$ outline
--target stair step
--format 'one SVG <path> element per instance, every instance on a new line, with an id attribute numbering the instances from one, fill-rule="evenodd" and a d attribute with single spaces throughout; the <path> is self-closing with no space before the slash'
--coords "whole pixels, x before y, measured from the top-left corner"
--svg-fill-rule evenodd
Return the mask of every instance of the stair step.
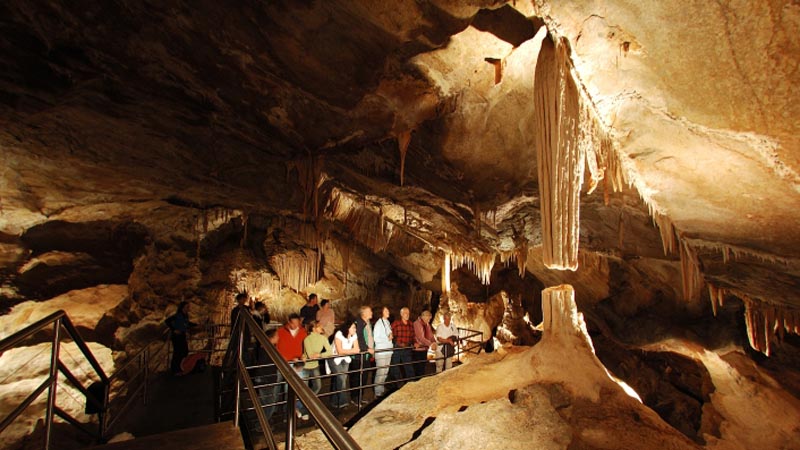
<path id="1" fill-rule="evenodd" d="M 197 450 L 244 450 L 245 448 L 240 430 L 235 427 L 232 422 L 229 421 L 146 436 L 128 441 L 120 442 L 98 446 L 91 448 L 98 450 L 144 450 L 167 449 L 174 450 L 188 449 Z"/>

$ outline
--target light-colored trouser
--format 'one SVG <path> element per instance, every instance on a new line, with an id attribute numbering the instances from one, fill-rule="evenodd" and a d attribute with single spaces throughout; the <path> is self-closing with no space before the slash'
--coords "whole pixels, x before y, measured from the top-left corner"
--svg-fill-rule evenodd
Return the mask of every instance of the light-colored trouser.
<path id="1" fill-rule="evenodd" d="M 385 388 L 384 384 L 389 372 L 389 366 L 391 361 L 392 351 L 377 350 L 375 354 L 375 361 L 377 369 L 375 379 L 375 396 L 381 396 L 385 392 Z"/>
<path id="2" fill-rule="evenodd" d="M 452 357 L 447 358 L 443 358 L 442 349 L 443 348 L 442 344 L 438 344 L 435 351 L 435 355 L 436 361 L 435 360 L 436 368 L 436 374 L 440 373 L 444 370 L 449 370 L 452 366 Z"/>

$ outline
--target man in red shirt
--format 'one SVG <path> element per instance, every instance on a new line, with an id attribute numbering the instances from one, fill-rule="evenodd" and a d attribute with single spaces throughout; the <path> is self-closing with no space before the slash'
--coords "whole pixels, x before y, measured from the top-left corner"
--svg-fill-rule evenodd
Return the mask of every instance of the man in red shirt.
<path id="1" fill-rule="evenodd" d="M 286 325 L 282 327 L 278 330 L 279 340 L 278 338 L 277 350 L 287 362 L 302 360 L 303 350 L 303 341 L 307 336 L 306 330 L 301 327 L 301 319 L 299 315 L 293 313 L 288 318 Z"/>
<path id="2" fill-rule="evenodd" d="M 395 380 L 404 379 L 400 384 L 399 388 L 405 383 L 405 379 L 414 378 L 415 372 L 412 363 L 412 349 L 414 345 L 415 337 L 413 324 L 410 320 L 410 311 L 408 307 L 403 307 L 400 312 L 400 318 L 396 320 L 391 324 L 392 334 L 394 338 L 395 349 L 393 353 L 391 362 L 392 376 Z M 401 373 L 405 373 L 404 377 Z"/>
<path id="3" fill-rule="evenodd" d="M 303 341 L 307 337 L 307 333 L 305 329 L 301 327 L 301 319 L 298 314 L 294 313 L 288 316 L 286 325 L 278 329 L 278 342 L 276 346 L 278 351 L 287 362 L 300 363 L 303 359 Z M 298 399 L 295 411 L 298 417 L 303 420 L 308 420 L 309 416 L 304 406 Z M 301 377 L 303 376 L 302 365 L 293 365 Z M 281 396 L 286 386 L 281 385 Z"/>

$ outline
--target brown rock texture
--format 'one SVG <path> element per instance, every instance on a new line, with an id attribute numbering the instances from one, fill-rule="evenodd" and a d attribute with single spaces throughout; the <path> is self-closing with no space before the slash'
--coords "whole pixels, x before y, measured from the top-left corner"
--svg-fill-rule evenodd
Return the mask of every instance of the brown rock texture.
<path id="1" fill-rule="evenodd" d="M 500 338 L 520 343 L 536 343 L 543 288 L 570 282 L 591 332 L 624 378 L 626 361 L 647 366 L 648 358 L 630 359 L 628 353 L 673 337 L 711 351 L 732 346 L 783 380 L 797 377 L 800 302 L 800 5 L 791 1 L 714 3 L 665 1 L 644 5 L 626 0 L 554 2 L 547 0 L 438 0 L 383 2 L 356 0 L 245 2 L 234 7 L 211 1 L 121 2 L 5 1 L 0 6 L 0 315 L 14 328 L 36 313 L 66 306 L 84 320 L 87 337 L 123 353 L 135 350 L 163 332 L 163 322 L 181 300 L 191 302 L 194 322 L 225 322 L 237 291 L 267 303 L 276 321 L 297 310 L 310 292 L 332 301 L 338 319 L 355 313 L 362 304 L 412 307 L 412 316 L 447 301 L 441 280 L 458 282 L 466 322 L 489 333 L 502 321 Z M 698 442 L 724 412 L 722 406 L 683 399 L 680 428 Z M 545 402 L 555 387 L 529 391 L 531 402 Z M 492 411 L 509 406 L 498 397 L 480 408 Z M 606 437 L 592 431 L 580 439 L 600 445 Z"/>

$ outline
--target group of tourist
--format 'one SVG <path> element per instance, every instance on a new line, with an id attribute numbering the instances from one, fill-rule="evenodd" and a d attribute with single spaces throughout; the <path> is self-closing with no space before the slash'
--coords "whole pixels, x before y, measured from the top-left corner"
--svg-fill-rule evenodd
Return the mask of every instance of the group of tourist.
<path id="1" fill-rule="evenodd" d="M 328 300 L 323 300 L 321 305 L 317 305 L 317 296 L 312 293 L 298 314 L 290 316 L 285 326 L 281 327 L 278 350 L 287 361 L 297 364 L 306 361 L 300 376 L 309 379 L 311 390 L 318 394 L 321 388 L 320 377 L 324 370 L 334 375 L 331 386 L 331 406 L 338 408 L 345 407 L 349 403 L 366 403 L 361 385 L 375 384 L 374 397 L 379 398 L 387 394 L 387 386 L 400 387 L 404 382 L 424 375 L 429 352 L 436 355 L 436 373 L 450 368 L 459 333 L 448 312 L 443 315 L 443 322 L 434 332 L 430 323 L 433 314 L 424 310 L 416 321 L 410 321 L 410 308 L 402 307 L 398 318 L 391 322 L 391 310 L 387 307 L 382 307 L 378 318 L 374 320 L 371 306 L 362 306 L 356 319 L 343 320 L 334 330 L 335 316 Z M 308 328 L 308 333 L 301 329 L 301 320 Z M 320 365 L 319 358 L 325 358 L 325 369 Z M 358 398 L 350 398 L 350 392 L 359 393 Z M 394 382 L 387 383 L 390 374 Z M 326 345 L 326 336 L 331 345 Z"/>
<path id="2" fill-rule="evenodd" d="M 415 321 L 411 320 L 409 307 L 400 308 L 399 317 L 392 321 L 390 308 L 384 306 L 374 321 L 371 306 L 361 306 L 357 319 L 347 318 L 336 326 L 335 314 L 328 299 L 319 302 L 317 294 L 310 294 L 305 304 L 298 312 L 289 315 L 284 325 L 276 329 L 267 327 L 271 319 L 263 302 L 256 302 L 252 310 L 253 317 L 286 362 L 292 366 L 301 378 L 308 380 L 310 389 L 317 395 L 322 389 L 322 375 L 332 374 L 329 404 L 334 408 L 341 408 L 351 404 L 367 403 L 362 386 L 374 384 L 375 399 L 384 396 L 389 390 L 399 388 L 407 381 L 424 376 L 429 354 L 436 356 L 436 373 L 450 368 L 458 338 L 458 331 L 448 312 L 443 313 L 443 322 L 434 331 L 431 325 L 432 313 L 425 309 Z M 263 404 L 273 403 L 284 395 L 286 387 L 281 376 L 269 362 L 266 353 L 256 351 L 253 361 L 258 368 L 254 374 L 254 384 L 272 386 L 259 390 Z M 231 322 L 234 327 L 243 309 L 247 308 L 247 294 L 241 293 L 236 296 L 237 305 L 231 313 Z M 298 400 L 295 414 L 302 420 L 308 420 L 308 411 Z M 275 407 L 268 407 L 264 410 L 269 418 Z M 244 341 L 249 342 L 251 338 L 247 334 Z"/>

